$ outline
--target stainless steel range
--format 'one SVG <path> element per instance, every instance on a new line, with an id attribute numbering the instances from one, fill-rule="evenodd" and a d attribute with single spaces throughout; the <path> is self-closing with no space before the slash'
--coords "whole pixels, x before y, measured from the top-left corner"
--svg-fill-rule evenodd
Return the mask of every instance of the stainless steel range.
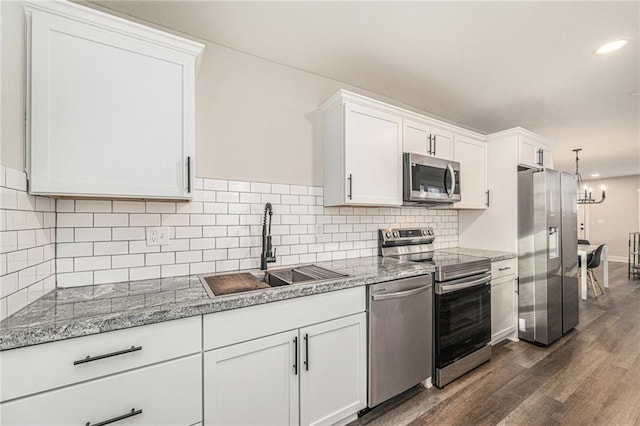
<path id="1" fill-rule="evenodd" d="M 433 355 L 434 363 L 433 382 L 438 387 L 442 387 L 491 358 L 491 294 L 491 264 L 490 259 L 456 254 L 435 252 L 433 245 L 435 237 L 432 227 L 409 229 L 380 229 L 379 234 L 380 255 L 410 262 L 427 262 L 435 266 L 434 281 L 434 348 Z"/>

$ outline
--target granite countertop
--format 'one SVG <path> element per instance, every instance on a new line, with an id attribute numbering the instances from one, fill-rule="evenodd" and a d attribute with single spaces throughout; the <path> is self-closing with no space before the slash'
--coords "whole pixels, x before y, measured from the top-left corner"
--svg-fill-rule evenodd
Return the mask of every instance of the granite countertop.
<path id="1" fill-rule="evenodd" d="M 209 298 L 197 276 L 190 276 L 56 289 L 13 315 L 0 322 L 0 351 L 149 324 L 279 301 L 424 274 L 434 272 L 434 267 L 428 264 L 401 262 L 390 258 L 367 257 L 346 260 L 314 263 L 324 268 L 348 275 L 337 279 L 257 290 Z"/>
<path id="2" fill-rule="evenodd" d="M 440 249 L 436 251 L 447 253 L 453 253 L 457 254 L 473 256 L 489 258 L 493 262 L 515 258 L 517 257 L 517 253 L 490 250 L 467 248 L 459 247 L 454 248 Z"/>

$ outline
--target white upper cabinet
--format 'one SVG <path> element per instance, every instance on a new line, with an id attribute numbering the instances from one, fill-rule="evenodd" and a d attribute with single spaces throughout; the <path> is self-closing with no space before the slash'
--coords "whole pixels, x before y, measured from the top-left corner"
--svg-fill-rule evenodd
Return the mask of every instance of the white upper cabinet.
<path id="1" fill-rule="evenodd" d="M 453 134 L 449 131 L 432 126 L 425 122 L 423 122 L 406 119 L 403 122 L 403 151 L 450 160 L 453 158 Z"/>
<path id="2" fill-rule="evenodd" d="M 203 45 L 78 5 L 64 1 L 48 2 L 27 1 L 25 5 L 27 21 L 27 68 L 28 96 L 27 167 L 31 194 L 69 196 L 188 199 L 192 196 L 194 164 L 194 101 L 196 61 Z"/>
<path id="3" fill-rule="evenodd" d="M 475 209 L 483 209 L 489 207 L 489 194 L 487 184 L 487 147 L 485 142 L 458 135 L 455 135 L 454 146 L 454 160 L 460 163 L 460 177 L 461 201 L 454 204 L 453 208 L 460 209 L 464 208 Z"/>
<path id="4" fill-rule="evenodd" d="M 529 136 L 518 136 L 518 163 L 523 166 L 533 168 L 543 167 L 548 168 L 553 168 L 553 160 L 551 148 L 546 142 Z"/>
<path id="5" fill-rule="evenodd" d="M 340 91 L 338 98 L 332 98 L 332 102 L 323 111 L 324 170 L 325 188 L 324 198 L 326 206 L 351 205 L 396 206 L 402 205 L 402 119 L 391 111 L 353 102 Z"/>

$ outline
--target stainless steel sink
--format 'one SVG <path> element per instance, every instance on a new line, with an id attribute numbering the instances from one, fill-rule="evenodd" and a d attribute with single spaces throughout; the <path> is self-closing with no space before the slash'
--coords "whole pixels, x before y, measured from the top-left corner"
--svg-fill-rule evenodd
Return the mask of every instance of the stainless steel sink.
<path id="1" fill-rule="evenodd" d="M 305 265 L 289 268 L 283 268 L 267 271 L 260 271 L 215 275 L 201 275 L 200 279 L 208 295 L 211 297 L 227 294 L 256 290 L 301 283 L 307 283 L 343 277 L 346 275 L 322 268 L 315 265 Z"/>
<path id="2" fill-rule="evenodd" d="M 315 265 L 307 265 L 286 269 L 280 269 L 266 272 L 266 282 L 272 287 L 276 286 L 289 285 L 299 283 L 306 283 L 315 281 L 319 281 L 338 278 L 345 276 L 344 274 L 339 273 L 319 267 Z"/>

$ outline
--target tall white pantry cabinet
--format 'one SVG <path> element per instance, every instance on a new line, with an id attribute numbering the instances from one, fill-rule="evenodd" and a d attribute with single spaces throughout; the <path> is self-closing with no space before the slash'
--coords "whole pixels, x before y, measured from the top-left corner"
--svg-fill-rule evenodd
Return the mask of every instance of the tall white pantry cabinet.
<path id="1" fill-rule="evenodd" d="M 204 45 L 66 1 L 29 1 L 25 3 L 27 44 L 27 169 L 30 193 L 43 195 L 136 198 L 187 199 L 192 197 L 194 162 L 194 104 L 196 61 Z"/>

